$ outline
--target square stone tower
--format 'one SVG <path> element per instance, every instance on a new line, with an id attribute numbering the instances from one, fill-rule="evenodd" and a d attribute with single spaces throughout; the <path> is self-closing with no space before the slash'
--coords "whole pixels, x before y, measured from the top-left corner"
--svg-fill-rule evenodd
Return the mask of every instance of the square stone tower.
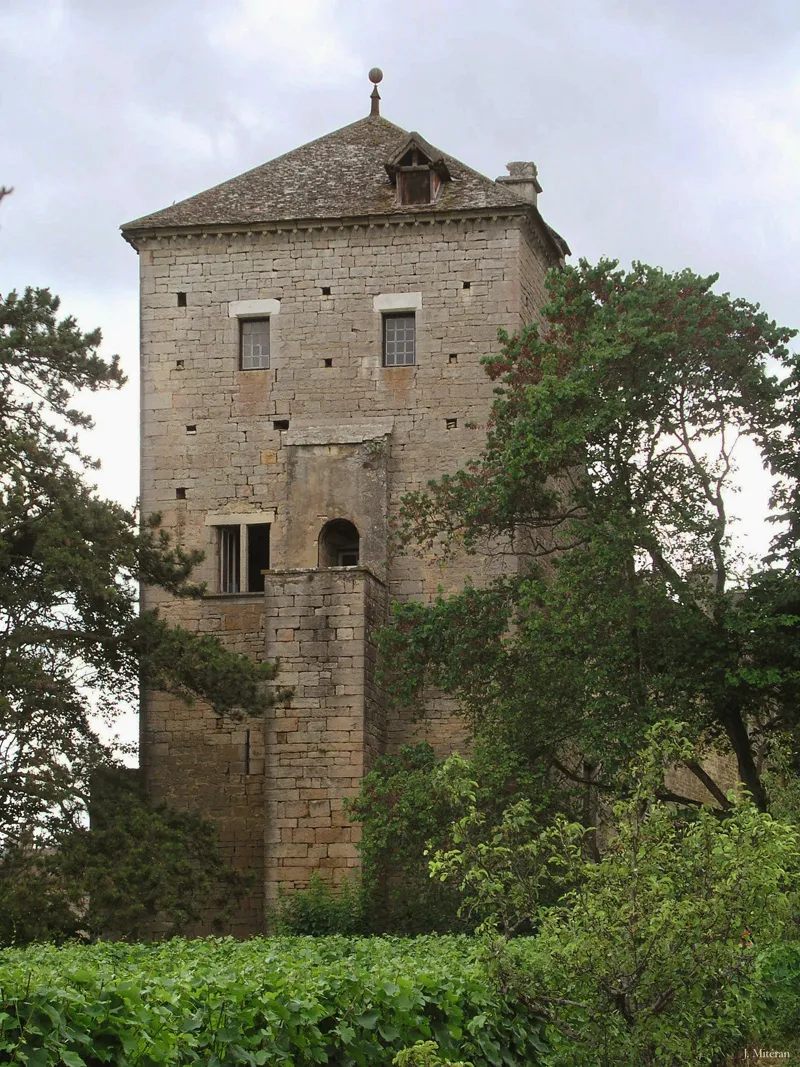
<path id="1" fill-rule="evenodd" d="M 426 599 L 491 575 L 476 556 L 441 566 L 387 552 L 390 525 L 404 494 L 478 455 L 493 389 L 479 361 L 498 349 L 497 329 L 515 330 L 537 317 L 546 269 L 562 263 L 568 247 L 538 214 L 536 166 L 510 163 L 508 176 L 493 181 L 379 115 L 377 89 L 369 116 L 180 203 L 124 225 L 123 235 L 139 253 L 141 270 L 141 504 L 143 513 L 161 512 L 163 525 L 180 544 L 206 553 L 197 575 L 208 590 L 201 601 L 175 601 L 155 590 L 143 590 L 143 605 L 255 658 L 280 659 L 280 684 L 295 687 L 291 706 L 239 723 L 218 720 L 206 706 L 189 707 L 160 693 L 142 696 L 141 762 L 149 794 L 160 801 L 197 810 L 217 824 L 223 846 L 234 865 L 256 871 L 257 885 L 232 927 L 239 936 L 261 931 L 278 887 L 303 887 L 315 869 L 336 881 L 357 864 L 356 835 L 341 809 L 378 754 L 426 737 L 442 753 L 458 746 L 462 728 L 449 703 L 432 695 L 422 717 L 388 708 L 378 683 L 375 638 L 393 600 Z"/>

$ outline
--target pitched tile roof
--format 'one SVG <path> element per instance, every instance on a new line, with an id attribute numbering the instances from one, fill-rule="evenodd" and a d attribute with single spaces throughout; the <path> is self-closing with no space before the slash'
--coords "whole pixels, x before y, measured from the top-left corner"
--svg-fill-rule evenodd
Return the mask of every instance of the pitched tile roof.
<path id="1" fill-rule="evenodd" d="M 122 225 L 124 235 L 135 231 L 213 225 L 251 224 L 287 220 L 341 218 L 413 213 L 418 214 L 515 207 L 532 208 L 508 189 L 432 147 L 432 151 L 445 160 L 452 180 L 445 182 L 434 205 L 396 205 L 395 187 L 384 168 L 410 134 L 381 116 L 370 116 L 323 136 L 232 179 L 164 209 Z M 557 235 L 546 226 L 549 235 L 558 243 Z"/>

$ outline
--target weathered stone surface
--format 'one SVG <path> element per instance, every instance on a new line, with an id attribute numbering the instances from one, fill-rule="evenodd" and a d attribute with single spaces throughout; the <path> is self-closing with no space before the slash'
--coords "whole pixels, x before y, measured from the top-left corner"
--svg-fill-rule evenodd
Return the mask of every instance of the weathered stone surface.
<path id="1" fill-rule="evenodd" d="M 357 833 L 341 805 L 380 753 L 425 737 L 442 754 L 464 745 L 464 727 L 452 702 L 428 693 L 423 715 L 387 708 L 376 677 L 375 631 L 384 622 L 391 600 L 426 599 L 460 588 L 468 576 L 479 585 L 494 576 L 497 564 L 477 556 L 456 558 L 441 566 L 414 555 L 390 555 L 386 546 L 403 494 L 467 463 L 480 449 L 493 392 L 480 360 L 498 350 L 497 329 L 515 330 L 533 319 L 545 298 L 543 279 L 555 253 L 530 214 L 493 208 L 463 217 L 387 218 L 257 232 L 177 232 L 162 238 L 140 232 L 142 353 L 142 510 L 162 513 L 164 526 L 179 543 L 206 553 L 196 578 L 207 583 L 208 595 L 199 601 L 178 602 L 146 589 L 143 604 L 190 628 L 219 636 L 229 647 L 259 660 L 280 658 L 280 683 L 296 687 L 292 706 L 274 709 L 267 721 L 222 722 L 206 708 L 151 693 L 142 699 L 141 760 L 149 790 L 158 799 L 200 811 L 218 823 L 224 848 L 235 865 L 256 871 L 259 881 L 232 928 L 240 936 L 260 930 L 279 885 L 303 886 L 315 868 L 338 880 L 357 864 Z M 225 524 L 247 531 L 247 523 L 270 524 L 270 557 L 264 592 L 219 594 L 219 542 Z M 416 365 L 382 366 L 382 319 L 374 300 L 383 294 L 416 294 Z M 281 312 L 270 317 L 270 369 L 239 370 L 239 321 L 229 313 L 232 301 L 277 301 Z M 318 569 L 320 530 L 332 519 L 350 520 L 361 534 L 359 568 Z"/>
<path id="2" fill-rule="evenodd" d="M 306 445 L 327 445 L 361 443 L 378 439 L 391 433 L 393 426 L 393 419 L 354 422 L 356 421 L 344 422 L 333 425 L 321 425 L 315 424 L 307 426 L 298 425 L 298 421 L 293 421 L 292 427 L 285 435 L 284 442 L 285 446 Z"/>

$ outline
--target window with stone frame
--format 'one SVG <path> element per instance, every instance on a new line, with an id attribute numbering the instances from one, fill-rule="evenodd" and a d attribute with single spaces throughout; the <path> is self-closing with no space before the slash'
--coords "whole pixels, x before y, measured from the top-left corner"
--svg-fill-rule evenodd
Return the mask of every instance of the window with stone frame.
<path id="1" fill-rule="evenodd" d="M 239 524 L 231 523 L 216 527 L 218 554 L 218 592 L 222 594 L 233 594 L 251 592 L 263 592 L 265 587 L 265 576 L 263 572 L 270 569 L 270 523 L 251 523 Z"/>
<path id="2" fill-rule="evenodd" d="M 257 370 L 270 369 L 270 318 L 264 318 L 240 319 L 240 370 Z"/>
<path id="3" fill-rule="evenodd" d="M 404 311 L 393 313 L 384 313 L 382 317 L 383 335 L 383 365 L 387 367 L 410 366 L 416 364 L 416 319 L 413 311 Z"/>

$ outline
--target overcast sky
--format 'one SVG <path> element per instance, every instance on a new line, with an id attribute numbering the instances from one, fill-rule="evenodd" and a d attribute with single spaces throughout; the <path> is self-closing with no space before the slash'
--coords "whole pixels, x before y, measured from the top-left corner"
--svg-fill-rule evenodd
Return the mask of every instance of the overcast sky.
<path id="1" fill-rule="evenodd" d="M 0 0 L 0 182 L 16 189 L 0 208 L 0 289 L 49 285 L 85 328 L 102 327 L 108 352 L 119 351 L 132 382 L 121 395 L 94 404 L 98 424 L 91 446 L 102 459 L 101 490 L 131 505 L 137 492 L 137 256 L 118 234 L 119 224 L 170 204 L 369 113 L 368 68 L 382 66 L 383 115 L 494 178 L 513 160 L 534 159 L 539 166 L 542 214 L 568 239 L 575 256 L 606 256 L 721 274 L 720 288 L 759 302 L 784 325 L 800 325 L 796 286 L 800 253 L 800 3 L 788 0 L 399 0 Z M 745 467 L 750 492 L 764 486 L 758 466 Z"/>

